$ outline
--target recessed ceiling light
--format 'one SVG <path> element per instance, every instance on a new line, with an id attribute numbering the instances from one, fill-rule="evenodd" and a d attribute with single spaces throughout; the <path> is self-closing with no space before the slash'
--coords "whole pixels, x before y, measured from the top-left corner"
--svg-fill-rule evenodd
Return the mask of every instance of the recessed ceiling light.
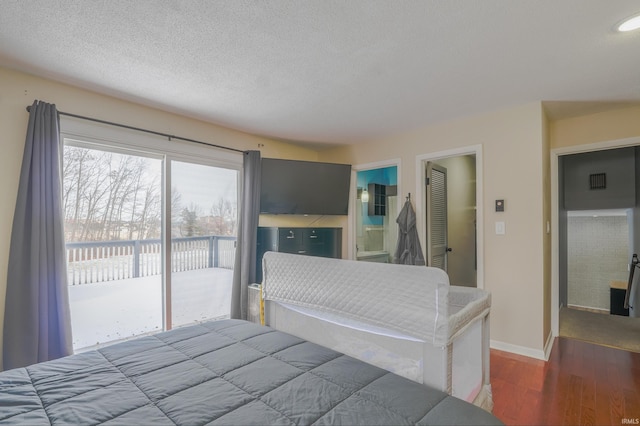
<path id="1" fill-rule="evenodd" d="M 631 31 L 635 30 L 640 28 L 640 15 L 637 15 L 628 19 L 627 19 L 621 23 L 618 27 L 618 31 L 624 32 Z"/>

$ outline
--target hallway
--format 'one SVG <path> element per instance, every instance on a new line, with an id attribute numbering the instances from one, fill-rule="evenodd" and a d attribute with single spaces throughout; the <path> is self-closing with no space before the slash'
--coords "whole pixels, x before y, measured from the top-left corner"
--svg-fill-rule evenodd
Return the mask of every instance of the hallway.
<path id="1" fill-rule="evenodd" d="M 560 337 L 566 337 L 601 345 L 640 353 L 640 318 L 632 318 L 625 316 L 613 315 L 597 313 L 563 307 L 560 311 Z"/>

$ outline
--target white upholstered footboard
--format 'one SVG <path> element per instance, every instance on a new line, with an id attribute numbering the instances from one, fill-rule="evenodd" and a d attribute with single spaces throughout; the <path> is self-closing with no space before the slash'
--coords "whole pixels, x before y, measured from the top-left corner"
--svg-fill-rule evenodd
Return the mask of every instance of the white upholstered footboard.
<path id="1" fill-rule="evenodd" d="M 490 410 L 492 405 L 489 380 L 489 324 L 490 295 L 482 290 L 449 286 L 447 275 L 439 269 L 424 267 L 361 262 L 268 252 L 263 259 L 263 294 L 265 306 L 265 324 L 339 351 L 421 383 L 425 383 Z"/>

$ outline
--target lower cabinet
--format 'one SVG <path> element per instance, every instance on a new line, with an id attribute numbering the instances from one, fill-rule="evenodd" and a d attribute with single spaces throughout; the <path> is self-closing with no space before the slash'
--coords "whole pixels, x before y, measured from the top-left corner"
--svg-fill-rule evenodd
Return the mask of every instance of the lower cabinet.
<path id="1" fill-rule="evenodd" d="M 610 314 L 615 315 L 625 316 L 629 316 L 629 309 L 624 309 L 624 303 L 626 295 L 627 283 L 623 281 L 610 281 Z"/>
<path id="2" fill-rule="evenodd" d="M 342 258 L 342 228 L 312 228 L 290 227 L 259 227 L 257 235 L 256 280 L 258 283 L 262 283 L 262 258 L 265 252 L 270 251 L 335 258 Z"/>

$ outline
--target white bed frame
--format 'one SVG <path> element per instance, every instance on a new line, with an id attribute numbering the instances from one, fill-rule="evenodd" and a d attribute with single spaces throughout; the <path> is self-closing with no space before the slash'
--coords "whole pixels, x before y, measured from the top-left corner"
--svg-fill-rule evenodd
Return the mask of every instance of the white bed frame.
<path id="1" fill-rule="evenodd" d="M 489 322 L 490 294 L 480 289 L 450 286 L 446 273 L 436 268 L 363 262 L 269 252 L 264 255 L 262 293 L 264 304 L 264 324 L 346 354 L 413 380 L 431 386 L 491 411 L 493 405 L 491 393 L 489 370 Z"/>

